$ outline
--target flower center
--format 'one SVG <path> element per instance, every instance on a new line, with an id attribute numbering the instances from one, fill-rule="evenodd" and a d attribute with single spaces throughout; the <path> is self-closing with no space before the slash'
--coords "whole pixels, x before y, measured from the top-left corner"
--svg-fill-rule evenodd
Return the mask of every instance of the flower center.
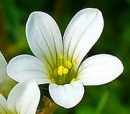
<path id="1" fill-rule="evenodd" d="M 63 55 L 61 54 L 59 54 L 60 61 L 60 65 L 58 67 L 54 68 L 53 72 L 53 76 L 51 78 L 52 83 L 59 84 L 59 85 L 68 84 L 76 80 L 76 73 L 74 69 L 74 67 L 77 63 L 77 61 L 76 60 L 72 61 L 72 62 L 68 60 L 64 61 L 63 60 Z"/>

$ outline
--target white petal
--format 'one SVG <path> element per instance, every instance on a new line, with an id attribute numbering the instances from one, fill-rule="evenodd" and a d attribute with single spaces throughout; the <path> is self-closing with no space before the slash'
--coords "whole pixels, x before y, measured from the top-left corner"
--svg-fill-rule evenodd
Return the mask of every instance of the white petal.
<path id="1" fill-rule="evenodd" d="M 5 95 L 3 96 L 7 98 L 8 94 L 12 88 L 16 83 L 15 81 L 10 78 L 7 74 L 6 67 L 7 69 L 7 63 L 4 57 L 0 51 L 0 93 L 2 93 L 2 95 Z"/>
<path id="2" fill-rule="evenodd" d="M 6 100 L 2 95 L 1 93 L 0 96 L 0 114 L 12 114 L 10 113 L 9 112 L 9 111 L 7 107 L 7 103 Z"/>
<path id="3" fill-rule="evenodd" d="M 78 104 L 81 100 L 83 96 L 84 92 L 84 88 L 82 84 L 80 82 L 76 81 L 77 82 L 74 82 L 70 84 L 62 85 L 50 84 L 49 87 L 49 91 L 51 96 L 54 101 L 55 102 L 59 105 L 65 108 L 71 108 Z"/>
<path id="4" fill-rule="evenodd" d="M 36 81 L 31 81 L 27 82 L 28 81 L 20 83 L 19 83 L 14 87 L 10 93 L 8 98 L 7 101 L 7 105 L 9 109 L 11 112 L 15 112 L 16 110 L 17 114 L 35 114 L 36 112 L 37 107 L 39 102 L 40 96 L 40 91 L 36 83 L 34 82 Z"/>
<path id="5" fill-rule="evenodd" d="M 67 58 L 72 58 L 72 60 L 77 60 L 78 64 L 76 65 L 78 66 L 84 57 L 91 48 L 95 43 L 97 41 L 101 34 L 103 29 L 104 23 L 103 19 L 102 14 L 98 9 L 88 8 L 80 11 L 73 17 L 68 26 L 66 30 L 63 38 L 64 40 L 64 44 L 65 58 L 67 55 Z"/>
<path id="6" fill-rule="evenodd" d="M 36 81 L 39 84 L 50 83 L 48 70 L 47 70 L 45 66 L 40 60 L 33 56 L 29 55 L 19 55 L 21 56 L 17 56 L 12 59 L 9 63 L 7 67 L 7 72 L 10 77 L 19 82 L 25 81 L 28 80 L 32 80 L 32 79 Z"/>
<path id="7" fill-rule="evenodd" d="M 7 65 L 7 63 L 5 59 L 4 58 L 4 57 L 0 51 L 0 83 L 1 85 L 4 81 L 5 83 L 5 81 L 7 77 L 6 69 Z"/>
<path id="8" fill-rule="evenodd" d="M 59 53 L 63 53 L 63 49 L 62 42 L 61 34 L 59 28 L 56 23 L 51 16 L 45 13 L 41 12 L 34 12 L 32 13 L 31 13 L 28 19 L 26 26 L 26 33 L 28 42 L 31 49 L 33 53 L 45 63 L 50 65 L 52 67 L 56 67 L 53 65 L 56 65 L 57 55 Z"/>
<path id="9" fill-rule="evenodd" d="M 78 79 L 80 79 L 80 80 L 83 84 L 84 85 L 99 85 L 107 83 L 112 81 L 120 75 L 123 71 L 123 65 L 121 61 L 116 57 L 111 55 L 105 54 L 100 54 L 98 55 L 97 55 L 90 57 L 83 62 L 80 67 L 78 73 L 79 73 L 78 75 Z"/>

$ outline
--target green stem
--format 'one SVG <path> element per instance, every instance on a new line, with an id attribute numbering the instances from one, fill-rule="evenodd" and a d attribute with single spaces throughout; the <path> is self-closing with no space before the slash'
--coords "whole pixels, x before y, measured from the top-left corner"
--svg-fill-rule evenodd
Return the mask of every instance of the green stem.
<path id="1" fill-rule="evenodd" d="M 40 112 L 35 113 L 37 114 L 53 114 L 58 107 L 58 105 L 54 102 L 50 100 L 50 99 L 45 96 L 44 95 L 43 99 L 45 103 L 45 105 L 42 111 Z"/>
<path id="2" fill-rule="evenodd" d="M 109 94 L 108 92 L 105 92 L 102 96 L 99 103 L 95 114 L 101 114 L 102 111 L 107 101 Z"/>

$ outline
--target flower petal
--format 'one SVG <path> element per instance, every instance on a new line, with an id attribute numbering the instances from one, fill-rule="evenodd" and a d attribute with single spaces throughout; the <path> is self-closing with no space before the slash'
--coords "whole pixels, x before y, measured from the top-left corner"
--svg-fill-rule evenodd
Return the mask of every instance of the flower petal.
<path id="1" fill-rule="evenodd" d="M 40 60 L 33 56 L 29 55 L 19 55 L 21 56 L 17 56 L 12 59 L 9 63 L 7 67 L 7 72 L 10 77 L 19 82 L 25 81 L 28 80 L 34 80 L 39 84 L 50 83 L 48 70 L 47 70 L 45 66 Z"/>
<path id="2" fill-rule="evenodd" d="M 6 70 L 7 64 L 6 59 L 5 61 L 4 57 L 0 51 L 0 84 L 1 84 L 6 80 L 7 76 Z"/>
<path id="3" fill-rule="evenodd" d="M 84 92 L 84 88 L 82 84 L 80 82 L 76 81 L 77 82 L 74 82 L 70 84 L 62 85 L 50 84 L 49 87 L 49 91 L 51 96 L 54 101 L 55 102 L 59 105 L 65 108 L 71 108 L 78 104 L 81 100 L 83 96 Z"/>
<path id="4" fill-rule="evenodd" d="M 16 83 L 15 81 L 10 78 L 7 74 L 6 67 L 7 69 L 7 63 L 4 57 L 0 51 L 0 92 L 3 96 L 4 94 L 4 97 L 8 98 L 7 97 L 10 91 Z"/>
<path id="5" fill-rule="evenodd" d="M 76 65 L 78 66 L 84 57 L 91 48 L 95 43 L 97 41 L 101 34 L 103 29 L 104 23 L 103 19 L 102 14 L 98 9 L 91 8 L 87 8 L 80 11 L 73 17 L 68 26 L 66 30 L 63 38 L 64 40 L 64 45 L 65 57 L 70 58 L 68 59 L 72 58 L 72 60 L 77 60 L 78 64 Z"/>
<path id="6" fill-rule="evenodd" d="M 111 55 L 105 54 L 100 54 L 98 55 L 97 55 L 90 57 L 83 62 L 80 67 L 78 73 L 78 78 L 83 84 L 84 85 L 99 85 L 104 84 L 110 82 L 119 76 L 123 71 L 123 65 L 121 61 L 116 57 Z"/>
<path id="7" fill-rule="evenodd" d="M 41 12 L 34 12 L 32 13 L 31 13 L 28 19 L 26 26 L 26 33 L 28 42 L 31 49 L 34 54 L 46 64 L 48 64 L 52 67 L 54 68 L 56 64 L 57 58 L 57 54 L 59 53 L 63 53 L 63 49 L 62 42 L 61 34 L 59 28 L 56 23 L 51 16 L 45 13 Z"/>
<path id="8" fill-rule="evenodd" d="M 26 82 L 28 81 L 20 83 L 19 83 L 14 87 L 10 93 L 8 98 L 7 101 L 7 105 L 10 111 L 13 112 L 17 112 L 19 114 L 35 114 L 36 112 L 37 107 L 40 99 L 40 91 L 36 83 L 34 82 L 36 81 L 32 81 Z"/>
<path id="9" fill-rule="evenodd" d="M 7 103 L 6 99 L 1 95 L 3 94 L 0 94 L 0 114 L 13 114 L 11 113 L 10 113 L 7 107 Z"/>

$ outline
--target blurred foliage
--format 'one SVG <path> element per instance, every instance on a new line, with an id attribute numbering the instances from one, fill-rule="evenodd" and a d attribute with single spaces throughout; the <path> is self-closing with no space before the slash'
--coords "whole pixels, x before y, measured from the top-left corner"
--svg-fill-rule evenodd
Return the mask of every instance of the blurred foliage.
<path id="1" fill-rule="evenodd" d="M 89 56 L 100 53 L 108 53 L 116 56 L 120 58 L 124 65 L 125 69 L 123 74 L 119 78 L 112 82 L 108 84 L 100 86 L 92 87 L 85 87 L 86 91 L 83 99 L 77 106 L 71 109 L 66 109 L 60 108 L 54 113 L 57 114 L 96 114 L 115 114 L 113 113 L 122 114 L 130 114 L 130 71 L 130 57 L 129 53 L 130 47 L 130 0 L 116 0 L 112 1 L 98 0 L 79 0 L 81 1 L 69 0 L 15 0 L 0 0 L 0 49 L 8 61 L 14 56 L 25 53 L 31 54 L 31 52 L 26 41 L 25 30 L 26 21 L 30 13 L 34 11 L 43 11 L 50 14 L 55 19 L 59 26 L 61 30 L 62 34 L 63 34 L 66 27 L 70 20 L 74 15 L 76 13 L 80 10 L 84 8 L 90 7 L 97 8 L 101 10 L 103 14 L 105 23 L 104 30 L 100 38 L 93 48 L 92 48 L 88 54 Z"/>

